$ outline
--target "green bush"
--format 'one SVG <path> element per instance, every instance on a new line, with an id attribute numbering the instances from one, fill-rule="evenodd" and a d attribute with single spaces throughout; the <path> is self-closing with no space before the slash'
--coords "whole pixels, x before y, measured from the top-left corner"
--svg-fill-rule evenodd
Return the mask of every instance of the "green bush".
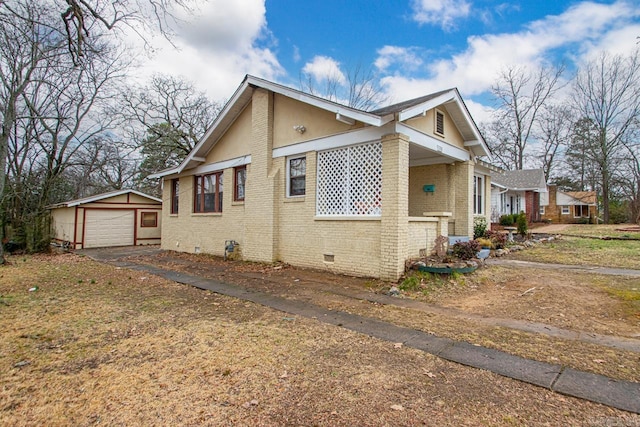
<path id="1" fill-rule="evenodd" d="M 487 229 L 487 222 L 485 217 L 481 216 L 476 216 L 478 217 L 474 217 L 474 239 L 477 239 L 481 237 L 484 237 Z"/>
<path id="2" fill-rule="evenodd" d="M 515 222 L 515 218 L 513 214 L 508 214 L 500 216 L 499 221 L 500 225 L 503 226 L 513 226 Z"/>
<path id="3" fill-rule="evenodd" d="M 472 240 L 467 242 L 458 242 L 453 245 L 452 250 L 453 254 L 457 257 L 463 260 L 469 260 L 475 258 L 477 254 L 481 248 L 480 244 L 476 240 Z"/>
<path id="4" fill-rule="evenodd" d="M 517 219 L 516 221 L 518 234 L 524 237 L 527 235 L 528 231 L 528 226 L 526 214 L 522 211 L 521 213 L 517 215 Z"/>

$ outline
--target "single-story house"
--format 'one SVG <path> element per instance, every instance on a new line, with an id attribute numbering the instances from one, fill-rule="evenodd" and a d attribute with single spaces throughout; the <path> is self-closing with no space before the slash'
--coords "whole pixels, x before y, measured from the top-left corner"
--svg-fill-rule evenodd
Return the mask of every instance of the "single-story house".
<path id="1" fill-rule="evenodd" d="M 489 155 L 489 150 L 457 89 L 449 89 L 373 111 L 355 109 L 253 76 L 247 75 L 208 131 L 180 165 L 155 174 L 163 179 L 163 211 L 162 248 L 180 251 L 223 255 L 231 246 L 242 259 L 263 262 L 280 261 L 303 267 L 326 269 L 335 272 L 394 280 L 403 275 L 406 260 L 432 248 L 437 235 L 473 236 L 474 215 L 487 216 L 489 211 L 490 174 L 476 158 Z"/>
<path id="2" fill-rule="evenodd" d="M 541 219 L 557 223 L 596 223 L 599 214 L 598 211 L 597 196 L 594 191 L 562 192 L 558 190 L 556 185 L 548 185 L 548 196 L 544 204 L 540 208 Z"/>
<path id="3" fill-rule="evenodd" d="M 115 191 L 53 205 L 48 207 L 51 213 L 53 240 L 59 244 L 75 249 L 102 247 L 159 244 L 161 237 L 161 222 L 162 200 L 134 190 L 119 190 Z"/>
<path id="4" fill-rule="evenodd" d="M 529 169 L 527 170 L 512 170 L 514 171 L 501 170 L 492 172 L 491 179 L 491 221 L 496 224 L 502 215 L 516 214 L 521 212 L 525 212 L 528 222 L 538 222 L 541 218 L 541 206 L 547 205 L 547 184 L 543 169 Z"/>

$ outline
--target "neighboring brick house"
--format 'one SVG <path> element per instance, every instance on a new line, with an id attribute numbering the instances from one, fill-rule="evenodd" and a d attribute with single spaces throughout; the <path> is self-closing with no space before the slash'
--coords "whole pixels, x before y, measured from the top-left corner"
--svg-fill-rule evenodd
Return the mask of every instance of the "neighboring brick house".
<path id="1" fill-rule="evenodd" d="M 181 165 L 155 175 L 164 178 L 162 248 L 223 255 L 231 239 L 239 244 L 235 251 L 242 259 L 263 262 L 281 261 L 298 266 L 325 269 L 335 272 L 394 280 L 403 275 L 406 259 L 418 256 L 421 250 L 431 250 L 437 235 L 457 235 L 472 236 L 474 215 L 489 215 L 490 171 L 475 159 L 490 153 L 456 88 L 450 89 L 369 112 L 348 107 L 252 76 L 247 76 L 205 135 Z"/>
<path id="2" fill-rule="evenodd" d="M 581 223 L 585 222 L 592 223 L 596 223 L 598 216 L 598 212 L 597 197 L 595 191 L 567 192 L 558 191 L 556 185 L 548 185 L 548 199 L 540 211 L 542 220 L 550 221 L 554 223 Z"/>
<path id="3" fill-rule="evenodd" d="M 492 172 L 491 179 L 491 221 L 497 223 L 502 215 L 525 212 L 528 222 L 536 222 L 541 220 L 541 206 L 546 205 L 546 200 L 547 186 L 545 176 L 542 169 L 531 169 L 527 170 L 517 170 L 511 171 L 501 170 L 496 172 Z"/>

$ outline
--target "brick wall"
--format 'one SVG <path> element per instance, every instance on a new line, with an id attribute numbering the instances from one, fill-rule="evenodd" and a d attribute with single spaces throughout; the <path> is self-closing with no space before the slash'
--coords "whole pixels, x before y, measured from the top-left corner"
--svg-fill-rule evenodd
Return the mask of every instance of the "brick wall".
<path id="1" fill-rule="evenodd" d="M 242 251 L 244 239 L 244 203 L 233 203 L 232 179 L 233 175 L 233 169 L 226 169 L 223 173 L 223 180 L 226 185 L 226 189 L 223 193 L 223 213 L 193 214 L 193 208 L 194 192 L 193 188 L 194 176 L 187 176 L 180 178 L 179 211 L 177 215 L 170 215 L 170 206 L 171 186 L 169 180 L 165 181 L 163 190 L 162 229 L 161 247 L 164 249 L 190 253 L 199 252 L 223 256 L 225 240 L 237 240 L 240 244 L 240 251 Z"/>
<path id="2" fill-rule="evenodd" d="M 473 237 L 473 186 L 474 166 L 472 162 L 467 162 L 456 162 L 450 169 L 450 178 L 453 184 L 453 190 L 451 196 L 455 206 L 453 218 L 455 221 L 455 232 L 450 234 Z"/>
<path id="3" fill-rule="evenodd" d="M 382 195 L 383 205 L 381 222 L 380 245 L 380 275 L 382 279 L 397 280 L 404 272 L 404 263 L 408 256 L 407 240 L 408 226 L 408 203 L 409 145 L 407 136 L 399 134 L 385 135 L 382 140 L 383 150 L 383 172 Z"/>

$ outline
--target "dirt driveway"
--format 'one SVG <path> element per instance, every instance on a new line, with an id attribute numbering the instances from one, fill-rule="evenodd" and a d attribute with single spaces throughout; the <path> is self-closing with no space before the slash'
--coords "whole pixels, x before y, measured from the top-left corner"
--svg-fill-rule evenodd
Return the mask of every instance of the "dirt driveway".
<path id="1" fill-rule="evenodd" d="M 326 308 L 372 317 L 446 337 L 466 341 L 549 363 L 561 363 L 574 368 L 632 381 L 640 381 L 640 312 L 607 290 L 612 283 L 627 289 L 640 289 L 640 279 L 538 269 L 517 269 L 495 266 L 485 268 L 456 281 L 436 277 L 419 292 L 402 292 L 398 298 L 386 295 L 393 283 L 333 274 L 329 272 L 296 268 L 282 264 L 270 265 L 230 261 L 211 256 L 162 251 L 157 248 L 122 248 L 118 249 L 83 251 L 87 255 L 110 262 L 124 261 L 155 266 L 242 286 L 250 290 L 267 292 L 293 300 L 309 301 Z"/>

